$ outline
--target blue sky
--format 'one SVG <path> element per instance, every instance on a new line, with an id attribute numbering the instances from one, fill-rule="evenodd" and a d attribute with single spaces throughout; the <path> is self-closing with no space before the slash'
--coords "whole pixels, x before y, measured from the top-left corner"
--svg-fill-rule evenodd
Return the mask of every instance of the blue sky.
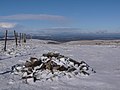
<path id="1" fill-rule="evenodd" d="M 9 29 L 15 29 L 19 31 L 39 32 L 39 31 L 48 32 L 46 33 L 55 32 L 61 32 L 66 30 L 68 32 L 103 32 L 101 31 L 110 32 L 120 32 L 120 0 L 0 0 L 0 30 L 4 29 L 2 28 Z"/>

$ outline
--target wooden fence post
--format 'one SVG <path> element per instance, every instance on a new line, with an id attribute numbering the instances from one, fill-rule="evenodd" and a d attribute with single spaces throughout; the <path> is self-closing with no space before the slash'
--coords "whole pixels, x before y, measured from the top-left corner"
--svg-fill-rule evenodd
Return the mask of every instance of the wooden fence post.
<path id="1" fill-rule="evenodd" d="M 22 39 L 21 34 L 21 33 L 19 33 L 19 43 L 21 43 L 21 37 Z"/>
<path id="2" fill-rule="evenodd" d="M 15 30 L 14 31 L 14 38 L 15 36 L 16 47 L 18 46 L 17 40 L 17 36 L 18 36 Z"/>
<path id="3" fill-rule="evenodd" d="M 30 35 L 30 39 L 32 39 L 32 35 Z"/>
<path id="4" fill-rule="evenodd" d="M 26 35 L 25 33 L 23 38 L 25 39 L 23 39 L 24 41 L 22 42 L 26 43 Z"/>
<path id="5" fill-rule="evenodd" d="M 24 34 L 22 32 L 22 38 L 21 36 L 22 42 L 23 43 L 24 38 L 23 40 L 24 36 Z"/>
<path id="6" fill-rule="evenodd" d="M 5 42 L 4 51 L 6 51 L 6 50 L 7 38 L 8 30 L 6 30 L 5 35 Z"/>

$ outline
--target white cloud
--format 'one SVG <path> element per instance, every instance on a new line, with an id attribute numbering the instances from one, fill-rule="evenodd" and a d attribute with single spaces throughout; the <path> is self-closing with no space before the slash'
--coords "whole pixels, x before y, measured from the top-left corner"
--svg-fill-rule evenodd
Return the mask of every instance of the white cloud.
<path id="1" fill-rule="evenodd" d="M 63 16 L 55 15 L 41 14 L 19 14 L 15 15 L 3 16 L 0 16 L 0 19 L 5 20 L 65 20 L 65 17 Z"/>
<path id="2" fill-rule="evenodd" d="M 13 28 L 17 25 L 14 23 L 2 22 L 0 22 L 0 28 Z"/>

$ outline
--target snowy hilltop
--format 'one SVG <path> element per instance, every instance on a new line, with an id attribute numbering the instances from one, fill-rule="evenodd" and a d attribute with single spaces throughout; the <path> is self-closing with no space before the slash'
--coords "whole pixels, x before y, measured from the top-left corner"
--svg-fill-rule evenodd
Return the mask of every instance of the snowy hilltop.
<path id="1" fill-rule="evenodd" d="M 4 41 L 0 41 L 0 90 L 52 90 L 104 90 L 118 90 L 118 88 L 120 88 L 119 80 L 120 82 L 120 54 L 119 56 L 120 50 L 120 45 L 119 41 L 76 41 L 64 43 L 54 42 L 56 41 L 42 40 L 38 40 L 32 39 L 34 40 L 29 40 L 25 43 L 21 44 L 19 44 L 16 48 L 15 41 L 11 40 L 7 42 L 7 46 L 6 51 L 3 50 L 4 46 Z"/>

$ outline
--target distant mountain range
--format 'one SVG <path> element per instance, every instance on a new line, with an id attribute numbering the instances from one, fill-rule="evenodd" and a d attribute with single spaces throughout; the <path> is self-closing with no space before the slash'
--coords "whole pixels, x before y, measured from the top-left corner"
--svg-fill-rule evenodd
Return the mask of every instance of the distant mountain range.
<path id="1" fill-rule="evenodd" d="M 65 32 L 57 33 L 49 33 L 51 34 L 47 33 L 42 33 L 38 32 L 40 33 L 34 34 L 31 33 L 33 39 L 37 39 L 48 40 L 53 40 L 61 42 L 71 41 L 80 40 L 109 40 L 120 39 L 120 33 L 109 33 L 103 32 L 89 33 L 74 33 L 76 32 L 72 33 Z M 14 39 L 13 34 L 14 33 L 9 33 L 8 38 L 10 39 Z M 4 33 L 2 33 L 4 32 L 0 33 L 0 39 L 1 41 L 4 37 Z"/>
<path id="2" fill-rule="evenodd" d="M 83 33 L 79 34 L 81 33 L 77 34 L 68 33 L 70 34 L 63 33 L 59 33 L 61 34 L 56 34 L 46 36 L 48 35 L 41 36 L 39 35 L 33 35 L 32 37 L 35 39 L 52 40 L 63 42 L 69 41 L 82 40 L 109 40 L 120 39 L 120 33 L 103 33 L 105 34 L 101 33 L 96 33 L 98 34 L 94 33 Z"/>

